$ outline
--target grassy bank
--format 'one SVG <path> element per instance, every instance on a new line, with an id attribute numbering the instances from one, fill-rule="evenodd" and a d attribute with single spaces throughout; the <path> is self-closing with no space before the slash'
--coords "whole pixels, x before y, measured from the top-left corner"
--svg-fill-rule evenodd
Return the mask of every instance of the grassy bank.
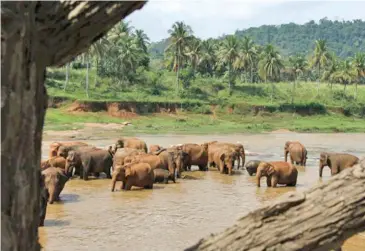
<path id="1" fill-rule="evenodd" d="M 109 116 L 105 113 L 69 113 L 63 108 L 57 109 L 51 108 L 47 110 L 45 125 L 45 130 L 63 130 L 82 129 L 85 123 L 121 123 L 127 120 L 132 122 L 133 126 L 128 126 L 123 128 L 123 134 L 131 135 L 141 133 L 155 134 L 178 133 L 200 134 L 225 133 L 241 133 L 250 132 L 254 133 L 265 132 L 281 129 L 286 129 L 298 132 L 365 132 L 365 119 L 345 116 L 337 114 L 318 115 L 310 116 L 302 116 L 291 113 L 262 113 L 255 116 L 244 116 L 236 114 L 230 114 L 218 113 L 215 118 L 211 115 L 187 113 L 179 113 L 178 115 L 160 114 L 141 116 L 131 119 L 123 119 Z"/>

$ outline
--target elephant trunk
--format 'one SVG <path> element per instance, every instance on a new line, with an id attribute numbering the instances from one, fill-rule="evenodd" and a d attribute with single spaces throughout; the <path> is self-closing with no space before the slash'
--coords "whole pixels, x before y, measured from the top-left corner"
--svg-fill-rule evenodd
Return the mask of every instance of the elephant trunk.
<path id="1" fill-rule="evenodd" d="M 242 170 L 244 168 L 245 160 L 245 152 L 246 151 L 242 150 L 241 155 L 242 161 L 241 166 L 242 164 Z"/>
<path id="2" fill-rule="evenodd" d="M 54 200 L 55 201 L 57 196 L 56 195 L 56 185 L 54 184 L 52 184 L 48 186 L 49 198 L 49 203 L 52 204 L 53 204 Z"/>
<path id="3" fill-rule="evenodd" d="M 117 176 L 119 176 L 115 173 L 113 173 L 112 176 L 112 184 L 111 191 L 114 192 L 117 179 Z"/>
<path id="4" fill-rule="evenodd" d="M 287 162 L 287 158 L 288 152 L 287 150 L 284 150 L 285 162 Z"/>
<path id="5" fill-rule="evenodd" d="M 322 177 L 323 170 L 324 166 L 321 162 L 319 165 L 319 177 Z"/>
<path id="6" fill-rule="evenodd" d="M 258 187 L 260 187 L 261 171 L 262 170 L 257 170 L 256 177 L 257 188 Z"/>

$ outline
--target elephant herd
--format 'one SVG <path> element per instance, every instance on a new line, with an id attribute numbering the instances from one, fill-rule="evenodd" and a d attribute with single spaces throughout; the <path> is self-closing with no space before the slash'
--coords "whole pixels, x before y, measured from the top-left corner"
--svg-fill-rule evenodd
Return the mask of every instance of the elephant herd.
<path id="1" fill-rule="evenodd" d="M 133 187 L 152 189 L 154 183 L 166 183 L 170 180 L 175 183 L 177 178 L 181 178 L 182 172 L 190 171 L 193 165 L 197 166 L 200 171 L 207 171 L 212 167 L 216 168 L 222 174 L 232 175 L 237 161 L 237 169 L 244 168 L 251 176 L 256 173 L 257 186 L 260 187 L 260 181 L 263 176 L 267 177 L 267 187 L 274 187 L 279 185 L 296 186 L 298 173 L 295 164 L 305 166 L 307 158 L 307 150 L 299 141 L 289 141 L 285 143 L 284 148 L 285 161 L 276 161 L 268 162 L 257 160 L 252 160 L 245 164 L 246 156 L 244 146 L 239 143 L 230 143 L 214 141 L 197 144 L 191 143 L 166 146 L 150 145 L 148 149 L 146 144 L 143 140 L 136 138 L 119 138 L 115 144 L 107 149 L 101 149 L 83 142 L 55 142 L 50 145 L 49 158 L 41 163 L 41 171 L 40 186 L 41 190 L 40 209 L 40 226 L 44 225 L 47 205 L 59 200 L 59 196 L 68 180 L 75 175 L 86 181 L 92 176 L 99 177 L 100 173 L 104 173 L 111 181 L 111 192 L 115 191 L 116 182 L 121 181 L 120 190 L 129 190 Z M 355 156 L 343 153 L 332 153 L 324 152 L 320 154 L 319 169 L 319 176 L 322 177 L 322 171 L 325 166 L 330 167 L 332 176 L 346 168 L 349 168 L 358 163 L 359 159 Z M 286 161 L 289 153 L 290 162 Z"/>

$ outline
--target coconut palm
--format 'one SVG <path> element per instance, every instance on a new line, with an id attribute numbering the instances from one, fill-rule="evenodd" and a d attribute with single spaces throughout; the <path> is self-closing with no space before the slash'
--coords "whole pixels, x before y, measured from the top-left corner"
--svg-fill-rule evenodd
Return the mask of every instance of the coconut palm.
<path id="1" fill-rule="evenodd" d="M 111 29 L 107 35 L 107 39 L 112 42 L 115 43 L 120 39 L 122 38 L 130 35 L 134 27 L 129 25 L 131 24 L 122 20 Z"/>
<path id="2" fill-rule="evenodd" d="M 328 52 L 327 44 L 326 40 L 325 40 L 320 39 L 315 41 L 315 47 L 312 59 L 312 65 L 313 67 L 317 67 L 318 71 L 317 88 L 317 96 L 319 93 L 319 84 L 321 77 L 321 72 L 322 68 L 329 64 L 329 63 L 331 60 L 331 55 L 329 51 Z"/>
<path id="3" fill-rule="evenodd" d="M 331 77 L 334 72 L 338 71 L 340 62 L 335 53 L 332 53 L 331 58 L 331 60 L 329 64 L 325 69 L 323 72 L 322 77 L 322 81 L 328 81 L 330 86 L 331 92 L 332 90 L 333 84 L 333 80 Z"/>
<path id="4" fill-rule="evenodd" d="M 149 44 L 149 39 L 147 35 L 145 34 L 143 30 L 136 29 L 134 33 L 134 38 L 137 45 L 138 46 L 141 48 L 145 55 L 144 56 L 140 64 L 146 67 L 149 65 L 149 57 L 147 49 L 147 47 Z"/>
<path id="5" fill-rule="evenodd" d="M 214 71 L 214 67 L 217 61 L 216 54 L 216 48 L 215 44 L 213 40 L 209 39 L 202 42 L 201 47 L 201 51 L 200 66 L 203 67 L 204 71 L 205 72 L 207 72 L 211 75 L 209 76 L 213 76 Z"/>
<path id="6" fill-rule="evenodd" d="M 250 38 L 246 36 L 243 38 L 241 51 L 238 58 L 235 63 L 235 68 L 239 69 L 243 69 L 246 71 L 250 70 L 250 77 L 252 83 L 253 81 L 253 73 L 254 65 L 256 62 L 258 54 L 257 55 L 257 50 L 254 43 L 251 38 Z"/>
<path id="7" fill-rule="evenodd" d="M 271 98 L 271 103 L 273 100 L 274 90 L 274 86 L 273 81 L 279 80 L 280 76 L 280 71 L 284 66 L 281 57 L 279 53 L 274 47 L 273 45 L 269 44 L 267 45 L 266 45 L 260 56 L 259 67 L 259 74 L 261 78 L 265 80 L 266 83 L 268 79 L 271 80 L 272 89 Z"/>
<path id="8" fill-rule="evenodd" d="M 194 38 L 187 47 L 187 51 L 186 54 L 188 57 L 190 61 L 191 66 L 193 70 L 193 73 L 195 73 L 197 67 L 201 61 L 202 49 L 200 40 L 196 38 Z"/>
<path id="9" fill-rule="evenodd" d="M 357 76 L 356 71 L 353 67 L 350 60 L 348 59 L 345 60 L 341 62 L 340 62 L 338 70 L 331 75 L 331 79 L 334 81 L 344 85 L 344 93 L 346 93 L 346 89 L 347 85 L 351 83 Z"/>
<path id="10" fill-rule="evenodd" d="M 352 62 L 354 68 L 356 72 L 357 78 L 357 79 L 355 82 L 355 92 L 354 96 L 356 100 L 357 98 L 357 86 L 361 79 L 361 78 L 365 77 L 365 53 L 357 53 L 353 59 Z"/>
<path id="11" fill-rule="evenodd" d="M 290 57 L 289 56 L 290 71 L 293 75 L 294 77 L 293 90 L 291 102 L 293 105 L 294 101 L 295 91 L 296 84 L 298 77 L 304 73 L 307 69 L 307 66 L 308 64 L 304 56 L 302 55 L 298 55 Z"/>
<path id="12" fill-rule="evenodd" d="M 238 60 L 240 51 L 240 45 L 239 41 L 236 36 L 230 35 L 225 37 L 225 38 L 221 43 L 218 49 L 217 58 L 218 56 L 218 64 L 226 66 L 228 75 L 229 91 L 231 91 L 231 87 L 234 80 L 235 75 L 234 68 L 234 63 Z"/>
<path id="13" fill-rule="evenodd" d="M 141 49 L 133 38 L 129 37 L 124 37 L 123 39 L 119 40 L 116 47 L 118 55 L 118 61 L 121 68 L 123 74 L 126 76 L 131 73 L 135 73 L 136 70 L 138 65 L 138 62 L 141 62 L 141 60 L 144 54 L 143 53 L 143 49 Z"/>
<path id="14" fill-rule="evenodd" d="M 189 43 L 192 39 L 192 35 L 193 33 L 191 27 L 183 22 L 175 22 L 172 27 L 172 28 L 168 30 L 169 36 L 170 34 L 169 40 L 169 44 L 166 49 L 166 51 L 172 50 L 174 53 L 173 55 L 174 59 L 173 70 L 177 71 L 176 72 L 176 89 L 178 92 L 179 88 L 179 72 L 182 67 L 184 54 L 185 54 L 185 50 Z"/>

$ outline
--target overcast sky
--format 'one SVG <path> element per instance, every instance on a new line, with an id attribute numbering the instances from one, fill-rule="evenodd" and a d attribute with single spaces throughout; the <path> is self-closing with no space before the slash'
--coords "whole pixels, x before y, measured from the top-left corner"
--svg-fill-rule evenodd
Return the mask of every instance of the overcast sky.
<path id="1" fill-rule="evenodd" d="M 365 1 L 305 1 L 271 0 L 167 0 L 163 1 L 159 0 L 149 0 L 142 9 L 131 14 L 126 20 L 131 22 L 131 25 L 138 29 L 143 29 L 152 42 L 158 41 L 164 38 L 168 37 L 168 30 L 175 21 L 183 21 L 192 27 L 195 36 L 205 39 L 211 37 L 216 37 L 226 34 L 231 34 L 237 30 L 268 24 L 280 24 L 292 22 L 302 24 L 311 20 L 317 21 L 323 17 L 327 17 L 332 20 L 347 20 L 360 19 L 365 20 Z"/>

